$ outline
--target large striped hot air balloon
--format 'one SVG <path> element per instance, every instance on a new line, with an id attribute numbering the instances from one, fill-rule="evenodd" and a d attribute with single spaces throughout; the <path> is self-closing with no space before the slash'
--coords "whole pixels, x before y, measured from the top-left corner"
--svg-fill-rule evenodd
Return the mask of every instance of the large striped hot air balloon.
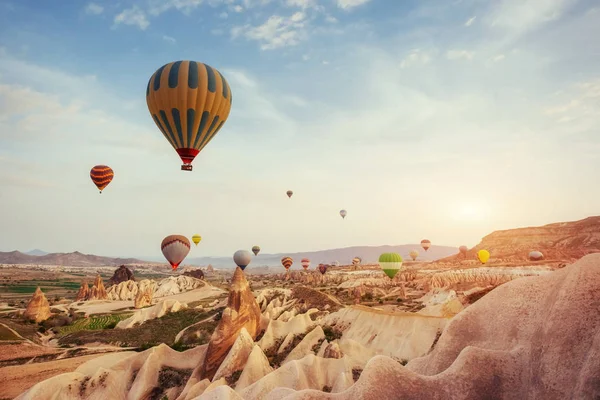
<path id="1" fill-rule="evenodd" d="M 178 235 L 169 235 L 162 240 L 161 246 L 161 250 L 164 256 L 171 265 L 173 270 L 176 270 L 177 268 L 186 257 L 190 250 L 190 243 L 186 236 Z"/>
<path id="2" fill-rule="evenodd" d="M 430 240 L 426 239 L 423 239 L 421 242 L 421 244 L 422 248 L 426 251 L 430 248 L 431 244 Z"/>
<path id="3" fill-rule="evenodd" d="M 328 266 L 327 264 L 319 264 L 318 267 L 319 272 L 323 275 L 327 272 Z"/>
<path id="4" fill-rule="evenodd" d="M 464 256 L 466 256 L 468 250 L 467 246 L 462 245 L 462 246 L 459 247 L 459 249 L 460 253 Z"/>
<path id="5" fill-rule="evenodd" d="M 192 236 L 192 240 L 197 247 L 198 244 L 202 239 L 200 235 L 196 234 Z"/>
<path id="6" fill-rule="evenodd" d="M 304 258 L 301 260 L 301 264 L 305 271 L 306 270 L 310 267 L 310 260 L 308 258 Z"/>
<path id="7" fill-rule="evenodd" d="M 261 249 L 260 248 L 258 245 L 256 245 L 252 247 L 252 252 L 253 252 L 255 256 L 259 253 Z"/>
<path id="8" fill-rule="evenodd" d="M 147 105 L 150 113 L 156 125 L 179 155 L 183 163 L 181 169 L 191 171 L 192 167 L 191 163 L 198 154 L 212 139 L 219 132 L 229 115 L 232 102 L 232 94 L 228 83 L 219 71 L 205 64 L 188 60 L 169 63 L 159 68 L 151 77 L 148 83 L 146 94 Z"/>
<path id="9" fill-rule="evenodd" d="M 544 259 L 544 254 L 539 251 L 531 251 L 528 256 L 529 260 L 532 261 L 540 261 Z"/>
<path id="10" fill-rule="evenodd" d="M 477 252 L 477 256 L 479 260 L 482 264 L 486 264 L 490 257 L 490 254 L 488 250 L 482 249 Z"/>
<path id="11" fill-rule="evenodd" d="M 233 258 L 233 259 L 237 266 L 244 270 L 249 263 L 250 263 L 252 258 L 250 253 L 246 250 L 239 250 L 234 253 Z"/>
<path id="12" fill-rule="evenodd" d="M 90 174 L 91 179 L 101 193 L 104 188 L 113 180 L 114 174 L 113 170 L 109 167 L 105 165 L 96 165 L 91 169 Z"/>
<path id="13" fill-rule="evenodd" d="M 403 259 L 399 254 L 395 253 L 382 253 L 379 258 L 379 263 L 381 268 L 386 275 L 392 280 L 396 274 L 401 270 Z"/>
<path id="14" fill-rule="evenodd" d="M 413 250 L 411 252 L 410 250 L 409 256 L 413 259 L 411 260 L 415 261 L 419 254 L 418 251 L 414 250 Z"/>
<path id="15" fill-rule="evenodd" d="M 287 257 L 283 257 L 281 260 L 282 265 L 284 266 L 286 270 L 289 270 L 293 263 L 293 259 L 291 257 L 285 256 Z"/>

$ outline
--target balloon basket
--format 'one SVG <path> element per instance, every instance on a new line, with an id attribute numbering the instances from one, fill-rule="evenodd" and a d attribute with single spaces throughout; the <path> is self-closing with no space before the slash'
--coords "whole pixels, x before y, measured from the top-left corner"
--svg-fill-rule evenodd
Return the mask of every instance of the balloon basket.
<path id="1" fill-rule="evenodd" d="M 192 165 L 190 164 L 184 164 L 181 166 L 181 170 L 188 171 L 192 171 Z"/>

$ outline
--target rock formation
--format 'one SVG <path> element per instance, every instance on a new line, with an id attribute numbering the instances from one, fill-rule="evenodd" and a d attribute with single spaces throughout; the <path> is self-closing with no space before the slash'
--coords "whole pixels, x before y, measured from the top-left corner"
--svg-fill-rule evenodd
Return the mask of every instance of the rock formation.
<path id="1" fill-rule="evenodd" d="M 145 289 L 139 290 L 135 298 L 134 303 L 134 308 L 139 309 L 145 307 L 150 306 L 152 303 L 154 292 L 154 287 L 148 285 Z"/>
<path id="2" fill-rule="evenodd" d="M 90 290 L 87 281 L 84 280 L 76 296 L 76 301 L 84 301 L 88 299 Z"/>
<path id="3" fill-rule="evenodd" d="M 122 282 L 132 280 L 130 281 L 135 281 L 135 280 L 133 272 L 124 265 L 120 265 L 115 271 L 113 275 L 109 280 L 109 286 L 118 284 Z"/>
<path id="4" fill-rule="evenodd" d="M 118 322 L 115 328 L 118 329 L 128 329 L 138 324 L 142 324 L 146 321 L 162 317 L 168 313 L 180 311 L 188 308 L 187 304 L 171 299 L 165 299 L 151 307 L 145 308 L 135 313 L 130 317 L 124 320 Z"/>
<path id="5" fill-rule="evenodd" d="M 158 282 L 153 280 L 145 279 L 138 281 L 125 281 L 110 287 L 107 292 L 109 300 L 134 300 L 140 290 L 145 291 L 149 287 L 153 287 L 153 298 L 163 297 L 186 292 L 209 285 L 205 281 L 187 276 L 180 275 L 166 278 Z"/>
<path id="6" fill-rule="evenodd" d="M 429 276 L 425 281 L 425 287 L 428 289 L 451 287 L 459 283 L 464 284 L 472 283 L 481 287 L 492 286 L 497 286 L 515 279 L 527 276 L 542 275 L 551 273 L 551 270 L 543 267 L 519 268 L 490 267 L 482 267 L 478 268 L 452 270 L 435 273 Z"/>
<path id="7" fill-rule="evenodd" d="M 108 299 L 107 291 L 106 290 L 104 286 L 103 281 L 100 275 L 97 275 L 94 282 L 93 286 L 90 288 L 88 300 L 104 300 Z"/>
<path id="8" fill-rule="evenodd" d="M 194 278 L 203 280 L 204 279 L 204 275 L 203 271 L 197 268 L 193 268 L 195 269 L 188 270 L 183 273 L 184 276 L 189 276 Z"/>
<path id="9" fill-rule="evenodd" d="M 39 287 L 37 287 L 32 297 L 28 303 L 25 311 L 23 317 L 29 320 L 33 320 L 38 323 L 47 319 L 51 316 L 50 308 L 49 303 L 44 294 Z"/>
<path id="10" fill-rule="evenodd" d="M 210 340 L 205 360 L 200 372 L 201 378 L 207 378 L 212 380 L 217 370 L 238 337 L 242 329 L 245 328 L 250 337 L 254 340 L 259 333 L 260 328 L 261 314 L 260 309 L 242 270 L 238 267 L 235 271 L 231 283 L 227 306 L 223 312 L 222 317 Z"/>

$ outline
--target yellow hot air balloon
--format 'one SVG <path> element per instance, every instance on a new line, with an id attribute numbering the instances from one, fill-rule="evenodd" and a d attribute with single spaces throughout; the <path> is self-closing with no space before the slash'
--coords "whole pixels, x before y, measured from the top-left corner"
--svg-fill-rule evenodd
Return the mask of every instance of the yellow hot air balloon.
<path id="1" fill-rule="evenodd" d="M 197 247 L 198 243 L 202 240 L 202 237 L 200 235 L 196 234 L 192 236 L 192 240 L 195 244 Z"/>
<path id="2" fill-rule="evenodd" d="M 192 167 L 191 163 L 198 154 L 219 131 L 229 116 L 232 102 L 232 94 L 228 83 L 219 71 L 205 64 L 188 60 L 169 63 L 159 68 L 151 77 L 148 83 L 146 94 L 147 105 L 150 113 L 156 125 L 177 152 L 183 162 L 181 169 L 191 171 Z"/>
<path id="3" fill-rule="evenodd" d="M 490 254 L 488 250 L 482 249 L 477 252 L 477 256 L 479 260 L 482 264 L 486 264 L 490 257 Z"/>

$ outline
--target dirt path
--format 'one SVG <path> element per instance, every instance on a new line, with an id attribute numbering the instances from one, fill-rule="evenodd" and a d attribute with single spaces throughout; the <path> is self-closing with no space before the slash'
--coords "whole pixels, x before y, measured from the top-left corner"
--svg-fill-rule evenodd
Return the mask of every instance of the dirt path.
<path id="1" fill-rule="evenodd" d="M 88 361 L 106 354 L 106 353 L 96 354 L 46 362 L 4 367 L 0 369 L 0 374 L 3 378 L 0 382 L 0 400 L 8 399 L 12 399 L 30 388 L 37 383 L 56 375 L 73 371 L 82 364 Z"/>

